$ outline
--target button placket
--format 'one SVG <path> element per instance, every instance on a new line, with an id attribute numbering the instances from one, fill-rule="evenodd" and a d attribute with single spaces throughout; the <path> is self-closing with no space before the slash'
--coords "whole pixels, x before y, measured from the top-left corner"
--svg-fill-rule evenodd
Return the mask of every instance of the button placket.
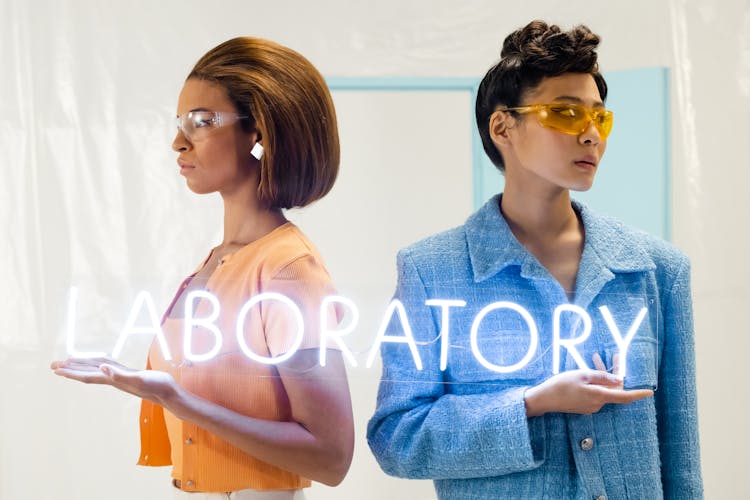
<path id="1" fill-rule="evenodd" d="M 566 418 L 568 426 L 569 442 L 577 470 L 583 483 L 591 494 L 589 498 L 596 499 L 597 495 L 606 491 L 599 454 L 595 451 L 597 435 L 593 423 L 593 417 L 589 415 L 568 414 Z"/>
<path id="2" fill-rule="evenodd" d="M 580 446 L 583 451 L 590 451 L 594 446 L 594 442 L 593 438 L 590 437 L 586 437 L 580 441 Z"/>
<path id="3" fill-rule="evenodd" d="M 185 478 L 193 477 L 185 482 L 186 488 L 192 488 L 195 486 L 196 474 L 197 447 L 193 438 L 196 434 L 197 427 L 184 421 L 182 425 L 183 433 L 183 445 L 182 449 L 183 453 L 182 474 Z"/>

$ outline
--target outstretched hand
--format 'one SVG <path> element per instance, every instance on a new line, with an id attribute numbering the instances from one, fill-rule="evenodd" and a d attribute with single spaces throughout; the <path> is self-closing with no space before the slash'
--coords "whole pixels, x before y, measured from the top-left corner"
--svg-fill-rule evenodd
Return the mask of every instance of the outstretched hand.
<path id="1" fill-rule="evenodd" d="M 654 395 L 653 391 L 647 389 L 625 390 L 623 386 L 624 382 L 622 378 L 609 372 L 598 355 L 594 355 L 594 364 L 597 370 L 576 370 L 564 372 L 557 374 L 538 385 L 528 389 L 525 394 L 525 401 L 528 417 L 538 416 L 548 412 L 587 414 L 598 412 L 607 403 L 625 404 Z M 613 359 L 613 372 L 617 372 L 618 356 Z"/>
<path id="2" fill-rule="evenodd" d="M 176 392 L 177 386 L 172 376 L 165 372 L 150 370 L 135 370 L 127 367 L 109 358 L 70 358 L 65 360 L 52 362 L 50 367 L 56 375 L 90 384 L 110 385 L 120 390 L 161 405 Z"/>

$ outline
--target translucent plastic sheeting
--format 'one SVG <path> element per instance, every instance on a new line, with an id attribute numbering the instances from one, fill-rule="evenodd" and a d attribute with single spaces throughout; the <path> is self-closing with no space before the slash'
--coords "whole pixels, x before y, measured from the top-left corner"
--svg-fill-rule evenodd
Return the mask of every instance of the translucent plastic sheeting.
<path id="1" fill-rule="evenodd" d="M 479 77 L 496 60 L 503 35 L 537 17 L 568 27 L 583 21 L 602 36 L 601 68 L 608 72 L 650 66 L 667 66 L 671 80 L 672 240 L 692 258 L 697 335 L 699 402 L 706 497 L 739 496 L 750 437 L 741 434 L 750 405 L 746 392 L 739 387 L 750 346 L 744 313 L 750 300 L 749 239 L 746 233 L 750 194 L 750 4 L 746 0 L 636 1 L 615 5 L 578 0 L 510 4 L 487 0 L 458 4 L 452 1 L 319 2 L 302 4 L 289 0 L 263 4 L 234 0 L 215 6 L 193 1 L 107 3 L 87 0 L 0 1 L 0 171 L 0 219 L 3 286 L 0 304 L 0 498 L 162 498 L 169 495 L 168 471 L 135 468 L 137 402 L 127 396 L 54 379 L 46 369 L 50 360 L 64 354 L 65 311 L 69 288 L 74 283 L 87 293 L 82 319 L 91 325 L 92 341 L 119 331 L 138 290 L 148 289 L 164 303 L 184 276 L 221 237 L 221 207 L 218 198 L 191 195 L 178 175 L 170 147 L 177 92 L 190 66 L 206 49 L 234 35 L 253 34 L 277 40 L 303 52 L 328 76 Z M 469 101 L 431 95 L 373 104 L 357 115 L 357 103 L 335 96 L 342 120 L 342 148 L 371 159 L 380 151 L 377 166 L 344 159 L 341 181 L 329 198 L 301 214 L 292 214 L 321 246 L 341 290 L 380 314 L 394 284 L 394 250 L 424 235 L 461 222 L 471 208 Z M 338 489 L 313 488 L 308 498 L 431 498 L 432 486 L 387 478 L 372 460 L 361 435 L 374 404 L 377 375 L 352 383 L 358 438 L 354 464 L 347 480 Z M 365 275 L 347 282 L 347 260 L 362 242 L 379 263 L 371 283 Z M 334 242 L 337 231 L 332 221 L 343 215 L 361 215 L 378 233 Z M 423 191 L 446 189 L 459 194 L 436 199 L 443 211 L 436 217 L 409 188 L 415 184 Z M 362 127 L 362 117 L 378 116 L 377 127 L 360 138 L 343 129 L 346 113 L 356 118 L 346 127 Z M 395 186 L 404 191 L 363 208 L 355 188 L 377 195 Z M 431 161 L 447 153 L 444 176 L 434 174 Z M 398 198 L 415 217 L 406 221 L 393 203 Z M 424 125 L 407 121 L 416 113 L 426 121 Z M 326 220 L 315 221 L 316 209 Z"/>

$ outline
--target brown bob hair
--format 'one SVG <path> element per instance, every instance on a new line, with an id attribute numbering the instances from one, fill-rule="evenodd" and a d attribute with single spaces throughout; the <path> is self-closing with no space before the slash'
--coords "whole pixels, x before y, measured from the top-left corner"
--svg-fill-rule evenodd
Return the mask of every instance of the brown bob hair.
<path id="1" fill-rule="evenodd" d="M 307 59 L 295 51 L 271 41 L 252 37 L 238 37 L 222 43 L 202 56 L 187 77 L 207 80 L 222 86 L 239 114 L 250 116 L 241 123 L 246 130 L 257 129 L 264 149 L 260 164 L 259 198 L 271 208 L 289 208 L 305 206 L 321 198 L 330 191 L 338 174 L 340 151 L 336 116 L 331 96 L 324 78 Z"/>

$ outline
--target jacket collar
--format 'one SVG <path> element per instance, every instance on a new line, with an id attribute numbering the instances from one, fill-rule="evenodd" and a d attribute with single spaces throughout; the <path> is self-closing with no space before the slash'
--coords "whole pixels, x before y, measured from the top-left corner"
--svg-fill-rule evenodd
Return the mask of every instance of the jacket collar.
<path id="1" fill-rule="evenodd" d="M 522 275 L 528 277 L 541 277 L 549 275 L 536 259 L 514 236 L 500 211 L 500 201 L 502 194 L 493 197 L 467 220 L 465 227 L 469 254 L 475 282 L 481 282 L 495 275 L 506 267 L 517 265 L 522 267 Z M 608 274 L 619 272 L 635 272 L 655 269 L 656 265 L 646 251 L 640 244 L 641 238 L 633 238 L 634 232 L 620 223 L 595 213 L 576 200 L 571 202 L 574 209 L 581 214 L 586 235 L 583 254 L 578 275 Z"/>

